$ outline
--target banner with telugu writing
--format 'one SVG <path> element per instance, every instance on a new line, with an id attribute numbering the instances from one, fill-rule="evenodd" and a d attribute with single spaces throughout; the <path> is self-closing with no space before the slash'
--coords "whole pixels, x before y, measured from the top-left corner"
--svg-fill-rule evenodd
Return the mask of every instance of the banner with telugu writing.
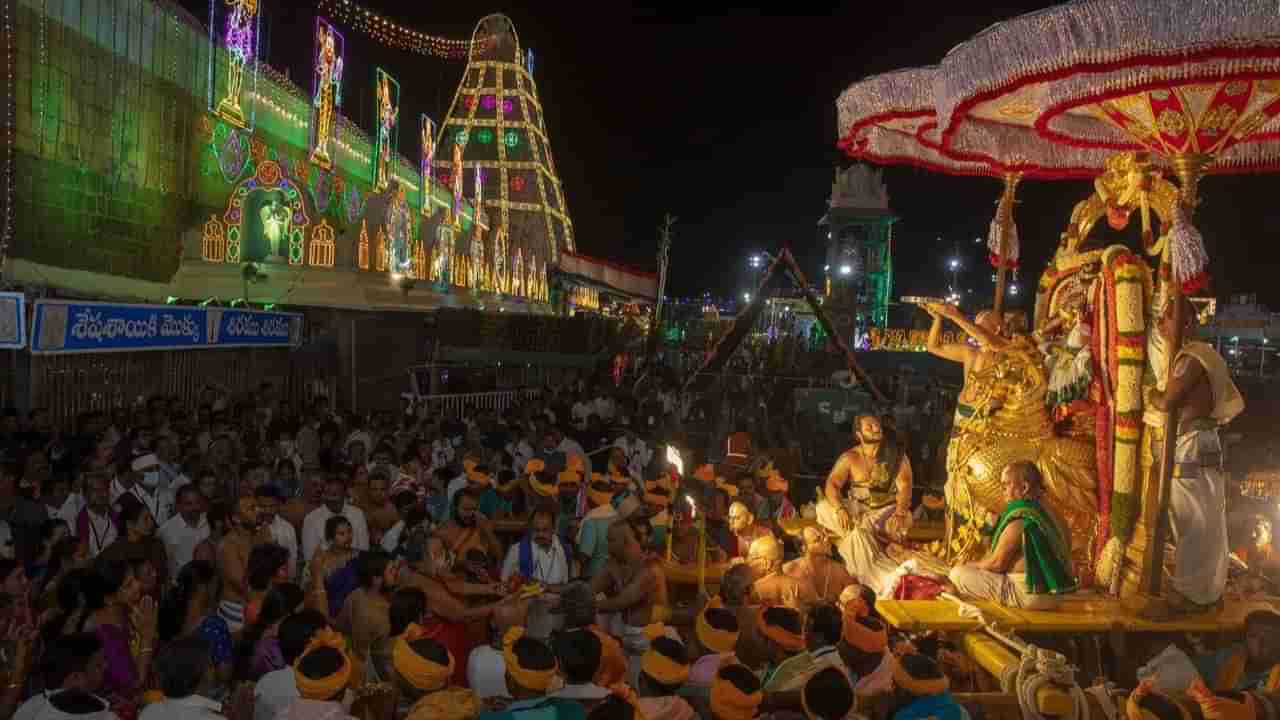
<path id="1" fill-rule="evenodd" d="M 166 305 L 138 305 L 50 300 L 40 300 L 35 302 L 31 342 L 32 352 L 36 354 L 54 354 L 246 347 L 295 347 L 301 343 L 302 315 L 296 314 L 211 307 L 207 308 Z"/>

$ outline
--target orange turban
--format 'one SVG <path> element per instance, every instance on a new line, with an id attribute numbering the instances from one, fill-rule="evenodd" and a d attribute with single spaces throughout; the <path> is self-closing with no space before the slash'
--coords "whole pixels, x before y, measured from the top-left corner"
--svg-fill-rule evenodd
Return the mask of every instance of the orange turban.
<path id="1" fill-rule="evenodd" d="M 547 690 L 556 676 L 558 668 L 554 666 L 550 668 L 541 670 L 530 669 L 522 667 L 517 654 L 514 649 L 515 644 L 525 635 L 525 628 L 521 626 L 514 626 L 507 630 L 503 638 L 503 655 L 506 665 L 506 673 L 522 687 L 535 692 L 542 692 Z"/>
<path id="2" fill-rule="evenodd" d="M 712 685 L 710 693 L 710 707 L 717 720 L 752 720 L 763 698 L 763 692 L 759 689 L 749 694 L 745 693 L 730 681 L 724 678 L 718 673 Z"/>
<path id="3" fill-rule="evenodd" d="M 767 619 L 767 611 L 771 607 L 761 607 L 758 612 L 758 626 L 761 632 L 766 638 L 789 652 L 799 652 L 805 649 L 805 641 L 803 635 L 789 630 L 783 627 L 769 623 Z"/>
<path id="4" fill-rule="evenodd" d="M 1243 693 L 1243 699 L 1239 701 L 1216 695 L 1205 685 L 1202 679 L 1198 678 L 1187 688 L 1186 695 L 1196 701 L 1201 707 L 1205 720 L 1254 720 L 1257 716 L 1257 708 L 1251 693 Z"/>
<path id="5" fill-rule="evenodd" d="M 456 667 L 455 659 L 451 653 L 447 654 L 449 664 L 443 665 L 421 656 L 409 644 L 426 636 L 423 629 L 415 623 L 408 626 L 403 634 L 398 637 L 392 648 L 392 663 L 395 670 L 412 686 L 425 692 L 435 692 L 446 686 Z"/>
<path id="6" fill-rule="evenodd" d="M 900 662 L 894 662 L 893 667 L 893 678 L 895 685 L 917 696 L 927 696 L 940 694 L 949 690 L 949 679 L 944 675 L 937 678 L 930 678 L 926 679 L 916 678 L 908 674 Z"/>
<path id="7" fill-rule="evenodd" d="M 867 619 L 879 625 L 878 629 L 872 628 L 860 621 L 860 618 L 845 614 L 842 621 L 843 638 L 848 645 L 862 652 L 870 654 L 883 652 L 887 647 L 888 639 L 887 630 L 884 625 L 877 620 Z"/>
<path id="8" fill-rule="evenodd" d="M 337 695 L 347 686 L 352 674 L 352 662 L 346 647 L 346 642 L 342 635 L 326 627 L 317 631 L 304 651 L 294 662 L 294 675 L 297 688 L 302 698 L 316 700 L 327 700 Z M 341 654 L 343 661 L 339 668 L 330 676 L 323 678 L 309 678 L 298 669 L 302 661 L 313 652 L 323 648 L 333 648 Z"/>
<path id="9" fill-rule="evenodd" d="M 593 625 L 588 628 L 598 639 L 601 645 L 601 658 L 599 667 L 593 679 L 594 684 L 604 687 L 608 687 L 624 680 L 628 669 L 627 659 L 617 639 L 606 633 L 597 626 Z"/>
<path id="10" fill-rule="evenodd" d="M 641 658 L 641 671 L 663 685 L 682 685 L 687 681 L 690 671 L 690 666 L 686 663 L 679 663 L 658 651 L 651 645 Z M 645 628 L 645 635 L 651 641 L 666 634 L 666 626 L 661 623 L 655 623 Z"/>
<path id="11" fill-rule="evenodd" d="M 720 598 L 716 598 L 698 614 L 695 625 L 695 634 L 700 644 L 709 651 L 716 653 L 725 653 L 734 651 L 740 635 L 739 631 L 720 630 L 710 625 L 706 616 L 708 610 L 721 607 L 716 603 Z"/>

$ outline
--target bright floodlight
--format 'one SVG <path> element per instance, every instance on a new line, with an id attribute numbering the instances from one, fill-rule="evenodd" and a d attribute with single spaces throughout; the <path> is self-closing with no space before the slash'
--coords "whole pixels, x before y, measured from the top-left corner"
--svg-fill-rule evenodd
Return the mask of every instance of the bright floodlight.
<path id="1" fill-rule="evenodd" d="M 683 462 L 679 453 L 674 446 L 668 445 L 666 452 L 666 458 L 669 464 L 675 467 L 679 475 L 683 476 Z"/>
<path id="2" fill-rule="evenodd" d="M 1017 284 L 1011 284 L 1009 287 L 1009 291 L 1010 295 L 1017 295 L 1019 291 L 1019 288 Z"/>
<path id="3" fill-rule="evenodd" d="M 743 297 L 744 301 L 750 302 L 751 298 L 751 294 L 748 292 L 744 292 Z"/>
<path id="4" fill-rule="evenodd" d="M 840 275 L 849 275 L 852 271 L 851 266 L 846 264 L 840 267 Z"/>
<path id="5" fill-rule="evenodd" d="M 692 517 L 696 517 L 697 510 L 697 506 L 694 500 L 691 496 L 686 496 L 685 498 L 690 508 Z"/>
<path id="6" fill-rule="evenodd" d="M 953 270 L 954 269 L 959 267 L 959 260 L 954 258 L 950 260 L 950 266 Z"/>

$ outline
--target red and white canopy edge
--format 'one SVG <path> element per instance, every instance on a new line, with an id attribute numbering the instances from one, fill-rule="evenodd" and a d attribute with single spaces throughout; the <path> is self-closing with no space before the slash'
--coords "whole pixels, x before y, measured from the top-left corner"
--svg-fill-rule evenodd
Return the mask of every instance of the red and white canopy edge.
<path id="1" fill-rule="evenodd" d="M 1188 219 L 1198 203 L 1198 181 L 1207 171 L 1221 174 L 1280 170 L 1280 8 L 1274 0 L 1079 0 L 995 24 L 949 52 L 934 79 L 941 147 L 962 152 L 983 124 L 1031 130 L 1046 141 L 1070 149 L 1144 150 L 1164 159 L 1179 177 L 1181 201 L 1171 227 L 1162 239 L 1161 290 L 1173 313 L 1171 334 L 1167 339 L 1167 357 L 1175 357 L 1180 346 L 1184 305 L 1180 297 L 1205 283 L 1208 257 L 1201 236 Z M 1145 591 L 1160 595 L 1165 540 L 1168 536 L 1166 513 L 1175 442 L 1162 446 L 1160 504 L 1141 574 Z M 1179 407 L 1167 407 L 1163 438 L 1174 437 Z"/>
<path id="2" fill-rule="evenodd" d="M 899 70 L 870 77 L 850 85 L 837 100 L 839 145 L 850 157 L 883 164 L 907 164 L 943 174 L 996 177 L 1005 185 L 988 233 L 988 246 L 992 264 L 999 269 L 994 303 L 998 312 L 1002 308 L 1008 268 L 1017 267 L 1020 251 L 1016 225 L 1011 215 L 1017 183 L 1025 176 L 1039 179 L 1092 178 L 1103 172 L 1107 152 L 1088 148 L 1064 152 L 1028 129 L 1014 128 L 986 134 L 984 144 L 961 153 L 948 150 L 936 138 L 935 90 L 938 66 Z"/>
<path id="3" fill-rule="evenodd" d="M 966 159 L 989 132 L 1030 131 L 1067 152 L 1078 150 L 1148 151 L 1168 162 L 1181 179 L 1183 206 L 1167 236 L 1172 277 L 1184 293 L 1204 285 L 1207 258 L 1202 239 L 1188 219 L 1198 200 L 1198 182 L 1202 174 L 1280 171 L 1280 12 L 1276 0 L 1080 0 L 997 23 L 950 51 L 934 76 L 940 148 Z"/>

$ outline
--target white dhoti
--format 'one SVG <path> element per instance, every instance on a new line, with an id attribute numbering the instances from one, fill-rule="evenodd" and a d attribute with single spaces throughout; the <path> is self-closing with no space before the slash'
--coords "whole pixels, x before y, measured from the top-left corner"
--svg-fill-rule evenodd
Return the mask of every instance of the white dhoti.
<path id="1" fill-rule="evenodd" d="M 863 584 L 873 589 L 879 596 L 890 592 L 894 589 L 885 587 L 885 582 L 892 581 L 899 564 L 888 556 L 871 530 L 865 527 L 858 527 L 848 532 L 837 544 L 837 550 L 844 561 L 849 574 Z"/>
<path id="2" fill-rule="evenodd" d="M 1006 607 L 1034 610 L 1051 610 L 1060 607 L 1063 598 L 1058 595 L 1028 593 L 1026 587 L 1026 576 L 1022 573 L 1012 573 L 1004 574 L 983 570 L 967 565 L 959 565 L 952 568 L 948 578 L 962 597 L 995 602 Z"/>
<path id="3" fill-rule="evenodd" d="M 1169 520 L 1174 551 L 1174 569 L 1170 584 L 1174 590 L 1192 602 L 1202 605 L 1215 604 L 1223 595 L 1228 572 L 1228 540 L 1225 513 L 1225 478 L 1219 466 L 1222 449 L 1216 425 L 1198 420 L 1195 426 L 1179 433 L 1175 448 L 1175 466 L 1170 485 Z"/>

